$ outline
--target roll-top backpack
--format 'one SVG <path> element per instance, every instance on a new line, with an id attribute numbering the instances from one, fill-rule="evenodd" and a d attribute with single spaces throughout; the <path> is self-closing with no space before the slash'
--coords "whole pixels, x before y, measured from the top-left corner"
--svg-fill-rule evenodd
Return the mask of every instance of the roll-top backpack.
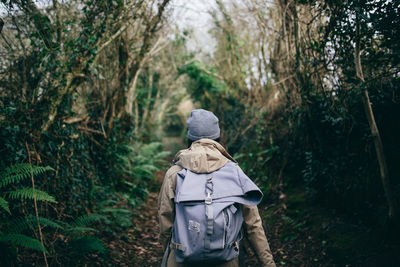
<path id="1" fill-rule="evenodd" d="M 214 263 L 230 261 L 239 255 L 239 243 L 242 237 L 241 229 L 243 220 L 241 204 L 252 206 L 256 205 L 262 200 L 262 194 L 260 190 L 243 172 L 235 163 L 229 162 L 225 166 L 218 170 L 211 173 L 198 174 L 186 169 L 181 170 L 177 175 L 177 181 L 175 201 L 175 218 L 170 246 L 175 251 L 176 261 L 180 263 Z"/>

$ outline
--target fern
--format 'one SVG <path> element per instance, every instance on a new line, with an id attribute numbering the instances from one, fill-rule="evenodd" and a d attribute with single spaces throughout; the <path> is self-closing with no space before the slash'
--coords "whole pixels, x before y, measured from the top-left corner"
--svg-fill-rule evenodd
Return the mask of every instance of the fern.
<path id="1" fill-rule="evenodd" d="M 97 238 L 90 236 L 85 236 L 72 240 L 70 243 L 71 248 L 77 253 L 81 255 L 85 254 L 89 252 L 93 252 L 95 251 L 101 253 L 105 253 L 106 250 L 103 245 L 101 240 Z"/>
<path id="2" fill-rule="evenodd" d="M 20 233 L 28 229 L 34 230 L 37 226 L 37 220 L 39 219 L 40 226 L 43 228 L 48 227 L 56 229 L 63 229 L 65 228 L 58 223 L 49 219 L 42 217 L 38 217 L 31 215 L 28 216 L 12 220 L 9 228 L 8 226 L 7 231 L 10 233 Z"/>
<path id="3" fill-rule="evenodd" d="M 71 226 L 70 228 L 66 229 L 66 232 L 70 232 L 76 234 L 76 233 L 78 234 L 86 232 L 98 232 L 98 230 L 90 227 L 76 226 Z"/>
<path id="4" fill-rule="evenodd" d="M 88 232 L 88 231 L 97 232 L 98 230 L 87 226 L 95 222 L 97 222 L 105 218 L 103 215 L 93 213 L 91 214 L 86 214 L 79 217 L 72 223 L 70 224 L 66 230 L 66 232 L 75 233 L 73 234 Z"/>
<path id="5" fill-rule="evenodd" d="M 151 142 L 153 143 L 146 144 L 141 147 L 140 151 L 140 155 L 141 155 L 146 158 L 149 158 L 154 156 L 155 152 L 156 152 L 162 149 L 162 147 L 161 143 L 157 142 Z"/>
<path id="6" fill-rule="evenodd" d="M 140 176 L 149 177 L 153 177 L 153 173 L 158 170 L 155 166 L 151 165 L 141 165 L 133 168 L 133 170 L 136 175 L 139 174 Z"/>
<path id="7" fill-rule="evenodd" d="M 88 214 L 78 217 L 72 225 L 75 226 L 87 226 L 95 222 L 97 222 L 104 218 L 104 216 L 99 214 L 91 213 L 93 214 Z"/>
<path id="8" fill-rule="evenodd" d="M 20 163 L 16 164 L 6 168 L 5 170 L 0 173 L 0 179 L 4 179 L 6 176 L 10 176 L 14 174 L 17 174 L 26 173 L 30 174 L 31 166 L 30 164 L 24 163 Z"/>
<path id="9" fill-rule="evenodd" d="M 0 236 L 0 242 L 8 243 L 7 242 L 17 246 L 21 246 L 48 253 L 45 247 L 41 244 L 39 240 L 30 237 L 22 234 L 8 234 Z"/>
<path id="10" fill-rule="evenodd" d="M 39 222 L 42 227 L 50 227 L 56 229 L 63 229 L 63 226 L 56 222 L 52 220 L 42 217 L 39 216 Z M 35 218 L 37 217 L 30 215 L 32 216 L 28 216 L 27 219 L 28 220 L 31 222 L 32 222 L 37 219 Z"/>
<path id="11" fill-rule="evenodd" d="M 11 214 L 8 203 L 4 198 L 0 197 L 0 207 L 7 211 L 10 215 Z"/>
<path id="12" fill-rule="evenodd" d="M 169 151 L 162 151 L 154 155 L 154 160 L 157 162 L 162 163 L 166 163 L 165 158 L 169 156 L 172 153 Z"/>
<path id="13" fill-rule="evenodd" d="M 32 230 L 36 229 L 38 221 L 42 227 L 49 227 L 63 229 L 63 228 L 59 223 L 43 217 L 36 217 L 31 215 L 26 217 L 6 221 L 5 223 L 0 224 L 1 228 L 5 230 L 7 234 L 0 233 L 0 242 L 10 244 L 14 246 L 24 247 L 48 253 L 43 244 L 38 240 L 21 233 L 27 230 Z M 54 170 L 50 167 L 32 166 L 24 163 L 11 166 L 0 172 L 0 189 L 9 185 L 18 183 L 23 180 L 31 177 L 39 175 L 47 171 Z M 39 201 L 43 201 L 57 203 L 54 197 L 43 191 L 34 189 L 27 187 L 22 188 L 2 193 L 0 197 L 0 207 L 11 214 L 8 201 L 12 199 L 24 200 L 29 199 L 35 199 Z"/>
<path id="14" fill-rule="evenodd" d="M 101 201 L 97 204 L 101 207 L 104 207 L 108 205 L 112 205 L 111 206 L 116 204 L 119 203 L 115 200 L 111 199 L 108 199 Z"/>
<path id="15" fill-rule="evenodd" d="M 118 162 L 118 170 L 127 175 L 136 177 L 139 179 L 142 177 L 148 178 L 152 178 L 154 173 L 155 172 L 160 169 L 160 168 L 165 161 L 164 158 L 168 156 L 171 152 L 162 151 L 162 147 L 161 143 L 155 142 L 147 144 L 125 144 L 121 145 L 122 154 L 117 154 Z"/>
<path id="16" fill-rule="evenodd" d="M 160 168 L 156 168 L 158 167 L 150 164 L 144 164 L 142 165 L 141 165 L 135 168 L 141 169 L 139 170 L 147 171 L 151 173 L 152 173 L 158 170 Z"/>
<path id="17" fill-rule="evenodd" d="M 9 198 L 14 199 L 32 199 L 35 197 L 36 200 L 41 201 L 45 201 L 53 203 L 57 203 L 57 202 L 54 197 L 43 191 L 39 190 L 36 189 L 34 192 L 32 188 L 21 188 L 23 189 L 19 189 L 12 191 L 6 192 L 6 194 Z"/>
<path id="18" fill-rule="evenodd" d="M 115 214 L 130 214 L 133 212 L 127 209 L 121 208 L 113 208 L 107 207 L 102 210 L 102 211 L 106 213 L 106 212 L 110 213 L 114 215 Z"/>
<path id="19" fill-rule="evenodd" d="M 25 179 L 31 177 L 31 175 L 35 176 L 54 169 L 48 166 L 44 167 L 38 166 L 34 166 L 29 164 L 21 163 L 22 164 L 17 164 L 10 167 L 6 168 L 6 170 L 0 173 L 0 188 L 1 188 L 10 184 L 20 182 L 20 181 Z"/>

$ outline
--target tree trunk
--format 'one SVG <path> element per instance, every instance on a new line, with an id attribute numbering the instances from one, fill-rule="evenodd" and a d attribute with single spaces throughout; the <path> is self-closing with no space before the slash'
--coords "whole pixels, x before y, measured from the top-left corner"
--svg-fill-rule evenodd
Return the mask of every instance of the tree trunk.
<path id="1" fill-rule="evenodd" d="M 153 74 L 151 73 L 149 74 L 148 83 L 148 92 L 146 101 L 142 117 L 141 125 L 141 129 L 144 130 L 147 122 L 147 118 L 149 113 L 150 105 L 152 95 L 153 81 Z"/>
<path id="2" fill-rule="evenodd" d="M 392 190 L 391 185 L 388 168 L 381 138 L 379 130 L 377 127 L 374 116 L 369 97 L 368 91 L 364 88 L 362 95 L 363 104 L 365 113 L 370 127 L 371 133 L 373 137 L 375 148 L 380 169 L 380 174 L 382 183 L 387 201 L 389 210 L 389 218 L 397 220 L 397 209 L 396 200 Z"/>
<path id="3" fill-rule="evenodd" d="M 387 163 L 379 130 L 377 126 L 372 108 L 369 97 L 368 91 L 365 87 L 362 94 L 362 98 L 365 114 L 368 121 L 372 136 L 373 136 L 374 143 L 378 161 L 380 170 L 380 175 L 389 210 L 389 214 L 388 212 L 389 219 L 393 220 L 398 224 L 397 208 L 396 199 L 392 190 L 391 185 L 389 173 Z M 365 85 L 365 80 L 363 74 L 360 56 L 360 40 L 359 35 L 360 28 L 358 16 L 356 16 L 356 32 L 357 30 L 355 49 L 355 60 L 356 74 L 358 79 Z"/>

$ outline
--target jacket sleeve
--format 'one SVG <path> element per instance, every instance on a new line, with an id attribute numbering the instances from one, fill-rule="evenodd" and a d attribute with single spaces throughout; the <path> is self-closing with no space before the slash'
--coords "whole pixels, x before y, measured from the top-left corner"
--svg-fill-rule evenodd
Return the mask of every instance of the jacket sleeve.
<path id="1" fill-rule="evenodd" d="M 174 202 L 176 183 L 176 177 L 177 173 L 181 170 L 181 167 L 174 165 L 169 169 L 165 175 L 161 188 L 158 199 L 158 216 L 159 220 L 160 230 L 159 240 L 162 245 L 164 250 L 166 249 L 170 237 L 175 215 Z"/>
<path id="2" fill-rule="evenodd" d="M 249 206 L 243 205 L 243 209 L 244 227 L 249 241 L 263 267 L 276 267 L 265 233 L 263 228 L 261 218 L 257 206 Z"/>

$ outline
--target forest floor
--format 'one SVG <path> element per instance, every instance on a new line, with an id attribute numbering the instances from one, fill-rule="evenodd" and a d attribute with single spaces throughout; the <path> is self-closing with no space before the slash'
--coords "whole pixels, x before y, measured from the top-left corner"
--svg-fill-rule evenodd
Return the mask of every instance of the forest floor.
<path id="1" fill-rule="evenodd" d="M 126 232 L 122 231 L 117 233 L 118 238 L 113 237 L 112 240 L 104 240 L 104 243 L 108 244 L 109 258 L 107 262 L 108 266 L 160 266 L 163 254 L 162 247 L 158 241 L 159 225 L 157 215 L 157 206 L 158 192 L 154 190 L 148 194 L 145 202 L 133 209 L 132 209 L 127 205 L 122 204 L 124 209 L 131 209 L 133 215 L 132 218 L 132 226 Z M 157 186 L 160 187 L 163 179 L 164 172 L 157 172 L 155 182 L 153 189 Z"/>

